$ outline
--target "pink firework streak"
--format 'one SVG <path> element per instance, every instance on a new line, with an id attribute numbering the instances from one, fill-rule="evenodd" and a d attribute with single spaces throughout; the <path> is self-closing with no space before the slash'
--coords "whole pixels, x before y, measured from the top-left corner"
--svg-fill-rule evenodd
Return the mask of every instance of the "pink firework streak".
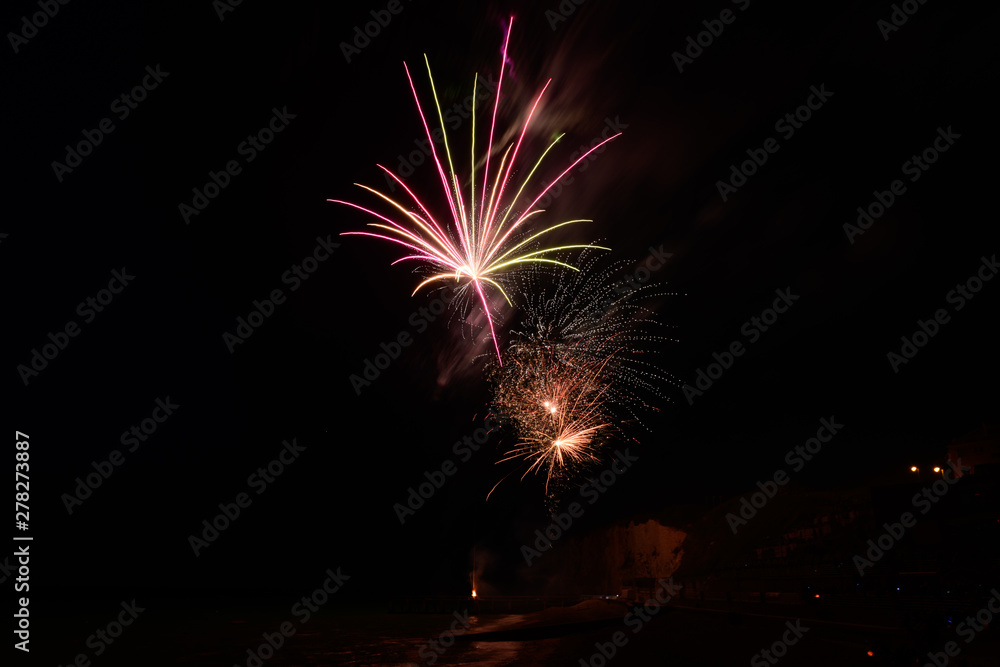
<path id="1" fill-rule="evenodd" d="M 501 67 L 479 195 L 480 206 L 476 208 L 475 105 L 472 110 L 472 144 L 469 183 L 468 209 L 454 164 L 428 59 L 424 56 L 445 148 L 446 171 L 439 156 L 408 67 L 404 67 L 452 215 L 445 225 L 438 222 L 423 203 L 393 172 L 382 165 L 377 165 L 402 187 L 416 206 L 408 208 L 370 187 L 356 184 L 394 207 L 401 216 L 395 220 L 360 205 L 340 200 L 327 200 L 358 209 L 382 221 L 368 224 L 383 232 L 347 232 L 342 235 L 365 235 L 389 241 L 405 248 L 407 253 L 391 264 L 413 259 L 433 268 L 436 272 L 417 286 L 413 294 L 431 282 L 451 279 L 471 286 L 486 316 L 499 360 L 500 354 L 487 290 L 494 287 L 511 304 L 510 299 L 497 280 L 505 272 L 531 264 L 552 264 L 578 270 L 572 266 L 549 256 L 555 252 L 586 248 L 608 249 L 588 244 L 563 245 L 532 250 L 532 243 L 561 226 L 592 220 L 567 220 L 530 234 L 529 220 L 543 210 L 533 208 L 560 179 L 593 152 L 621 134 L 613 135 L 585 152 L 541 191 L 519 217 L 511 215 L 526 186 L 546 155 L 564 135 L 559 135 L 544 151 L 510 200 L 505 202 L 505 189 L 529 124 L 551 80 L 547 82 L 535 100 L 515 144 L 506 148 L 490 189 L 490 159 L 509 40 L 513 21 L 511 17 L 503 48 Z"/>

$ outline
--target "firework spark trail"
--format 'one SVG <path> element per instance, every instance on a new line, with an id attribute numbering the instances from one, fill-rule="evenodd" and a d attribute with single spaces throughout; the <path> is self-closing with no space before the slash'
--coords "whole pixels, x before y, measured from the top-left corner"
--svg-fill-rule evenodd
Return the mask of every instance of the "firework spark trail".
<path id="1" fill-rule="evenodd" d="M 570 263 L 550 257 L 554 253 L 590 248 L 608 249 L 590 244 L 574 244 L 531 250 L 542 237 L 561 227 L 590 220 L 574 219 L 544 228 L 533 234 L 524 232 L 527 223 L 543 210 L 533 208 L 563 176 L 592 153 L 621 134 L 613 135 L 585 152 L 543 189 L 512 223 L 507 224 L 526 186 L 546 156 L 563 135 L 556 137 L 538 159 L 509 202 L 504 202 L 504 194 L 528 128 L 551 80 L 546 83 L 531 107 L 516 143 L 504 150 L 492 189 L 489 182 L 490 166 L 500 95 L 513 21 L 511 16 L 503 46 L 501 67 L 484 166 L 478 212 L 475 205 L 475 107 L 472 111 L 472 158 L 468 212 L 462 193 L 459 174 L 455 171 L 441 109 L 427 55 L 425 61 L 444 143 L 447 172 L 441 160 L 408 66 L 404 67 L 452 217 L 446 224 L 439 223 L 420 199 L 393 172 L 381 165 L 377 165 L 402 186 L 420 212 L 410 210 L 384 194 L 364 185 L 355 184 L 383 200 L 404 216 L 405 223 L 391 219 L 369 208 L 346 201 L 331 199 L 327 200 L 355 208 L 382 221 L 368 224 L 384 232 L 347 232 L 343 234 L 369 236 L 402 246 L 408 252 L 391 263 L 415 260 L 438 271 L 418 284 L 413 294 L 433 281 L 453 279 L 471 286 L 485 314 L 500 365 L 502 360 L 494 324 L 493 309 L 485 287 L 496 289 L 510 305 L 511 300 L 499 280 L 522 265 L 551 265 L 577 271 Z"/>

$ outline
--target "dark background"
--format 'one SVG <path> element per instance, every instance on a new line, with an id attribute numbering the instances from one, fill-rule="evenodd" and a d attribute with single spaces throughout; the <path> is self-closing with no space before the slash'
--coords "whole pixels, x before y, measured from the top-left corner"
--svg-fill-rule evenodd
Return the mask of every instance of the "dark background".
<path id="1" fill-rule="evenodd" d="M 497 76 L 506 17 L 516 15 L 498 127 L 510 126 L 549 77 L 553 83 L 530 140 L 533 151 L 556 129 L 568 133 L 547 164 L 552 179 L 577 146 L 599 135 L 608 117 L 628 126 L 551 207 L 551 219 L 594 218 L 584 241 L 604 239 L 616 258 L 637 264 L 660 245 L 674 257 L 653 279 L 679 295 L 660 300 L 657 315 L 680 341 L 664 348 L 660 364 L 685 384 L 740 335 L 741 324 L 768 307 L 781 287 L 802 298 L 692 406 L 675 386 L 637 448 L 641 463 L 586 518 L 587 526 L 745 492 L 784 465 L 784 453 L 814 434 L 821 417 L 835 417 L 846 428 L 797 481 L 819 487 L 862 485 L 917 461 L 942 460 L 948 441 L 997 418 L 995 316 L 1000 288 L 994 281 L 958 313 L 944 296 L 994 254 L 996 15 L 970 3 L 929 2 L 886 41 L 875 24 L 893 11 L 888 3 L 828 3 L 791 9 L 754 0 L 746 10 L 719 1 L 678 4 L 587 2 L 553 28 L 539 3 L 410 3 L 348 64 L 340 47 L 385 4 L 244 2 L 220 19 L 211 3 L 70 3 L 16 53 L 3 46 L 6 189 L 0 255 L 4 284 L 5 424 L 31 435 L 32 578 L 39 615 L 59 596 L 219 595 L 316 587 L 328 566 L 351 575 L 343 600 L 401 591 L 466 593 L 473 543 L 492 556 L 489 584 L 499 592 L 519 593 L 520 544 L 546 523 L 541 480 L 508 478 L 486 503 L 487 492 L 512 468 L 493 465 L 513 442 L 497 435 L 402 527 L 392 507 L 452 454 L 452 443 L 480 426 L 489 395 L 473 347 L 457 325 L 438 320 L 358 396 L 349 380 L 432 299 L 426 292 L 410 298 L 416 279 L 385 243 L 338 233 L 361 228 L 369 219 L 326 198 L 372 203 L 352 182 L 385 189 L 378 162 L 392 169 L 423 133 L 402 64 L 408 62 L 423 104 L 431 100 L 421 54 L 428 54 L 444 106 L 469 96 L 474 73 Z M 901 174 L 901 164 L 931 144 L 941 126 L 962 136 L 864 235 L 849 243 L 842 226 Z M 293 438 L 307 450 L 197 558 L 187 541 Z M 151 414 L 155 399 L 168 397 L 181 407 L 70 516 L 61 497 L 120 445 L 119 435 Z M 16 371 L 98 291 L 121 266 L 137 278 L 26 386 Z M 782 147 L 739 191 L 723 203 L 715 184 L 771 135 Z M 896 374 L 885 356 L 940 307 L 953 319 Z M 231 355 L 221 336 L 277 287 L 288 300 Z M 240 159 L 244 170 L 187 225 L 177 208 L 231 159 Z M 680 74 L 670 56 L 728 6 L 737 19 Z M 117 128 L 60 183 L 50 165 L 109 115 Z M 792 138 L 780 138 L 773 125 L 821 84 L 835 94 Z M 296 117 L 250 165 L 236 153 L 240 142 L 266 125 L 275 106 Z M 170 74 L 124 121 L 113 116 L 109 104 L 157 65 Z M 293 293 L 280 277 L 328 235 L 342 246 Z M 408 182 L 440 206 L 434 177 L 426 163 Z M 16 31 L 35 3 L 7 3 L 0 25 Z M 449 137 L 467 155 L 468 122 Z"/>

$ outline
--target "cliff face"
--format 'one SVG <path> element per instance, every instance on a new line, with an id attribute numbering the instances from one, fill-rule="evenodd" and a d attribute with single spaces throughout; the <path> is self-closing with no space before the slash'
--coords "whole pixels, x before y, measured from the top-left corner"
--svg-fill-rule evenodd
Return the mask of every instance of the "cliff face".
<path id="1" fill-rule="evenodd" d="M 638 578 L 669 578 L 679 566 L 683 555 L 681 547 L 686 535 L 683 531 L 649 520 L 644 522 L 609 526 L 580 537 L 566 540 L 539 559 L 538 567 L 544 564 L 544 571 L 535 573 L 536 567 L 531 567 L 530 576 L 546 576 L 545 594 L 620 594 L 626 581 Z"/>

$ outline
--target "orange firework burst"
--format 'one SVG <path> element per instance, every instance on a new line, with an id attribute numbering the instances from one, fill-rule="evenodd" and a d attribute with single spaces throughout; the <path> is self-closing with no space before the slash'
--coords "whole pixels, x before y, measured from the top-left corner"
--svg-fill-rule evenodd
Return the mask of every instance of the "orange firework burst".
<path id="1" fill-rule="evenodd" d="M 509 366 L 497 371 L 495 403 L 498 412 L 507 415 L 515 424 L 520 440 L 502 461 L 522 459 L 531 463 L 521 478 L 546 468 L 546 492 L 553 477 L 568 468 L 578 468 L 597 461 L 601 442 L 609 433 L 612 423 L 604 409 L 604 398 L 609 386 L 602 370 L 611 357 L 600 360 L 573 354 L 573 348 L 561 350 L 545 345 L 512 347 Z"/>

